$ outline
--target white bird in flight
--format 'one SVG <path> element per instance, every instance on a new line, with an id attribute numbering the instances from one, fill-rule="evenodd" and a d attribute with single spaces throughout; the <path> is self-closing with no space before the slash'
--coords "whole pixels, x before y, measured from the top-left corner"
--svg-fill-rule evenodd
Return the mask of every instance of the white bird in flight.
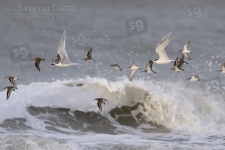
<path id="1" fill-rule="evenodd" d="M 70 62 L 65 48 L 66 44 L 65 42 L 66 40 L 66 32 L 64 31 L 60 41 L 60 43 L 58 47 L 58 52 L 57 59 L 54 60 L 54 64 L 51 65 L 61 66 L 59 67 L 65 67 L 74 65 L 78 65 L 78 63 L 74 63 Z"/>
<path id="2" fill-rule="evenodd" d="M 154 63 L 161 64 L 167 64 L 173 62 L 174 60 L 169 59 L 166 52 L 164 48 L 166 47 L 171 40 L 173 38 L 169 38 L 169 37 L 172 32 L 169 33 L 164 37 L 162 39 L 157 45 L 156 48 L 156 52 L 159 56 L 159 59 L 157 59 L 153 60 Z"/>

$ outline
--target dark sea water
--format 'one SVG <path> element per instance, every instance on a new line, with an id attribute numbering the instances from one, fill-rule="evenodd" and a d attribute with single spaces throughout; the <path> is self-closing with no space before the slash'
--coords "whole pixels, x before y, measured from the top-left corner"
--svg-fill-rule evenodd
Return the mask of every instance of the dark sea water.
<path id="1" fill-rule="evenodd" d="M 151 1 L 143 0 L 139 1 L 129 0 L 119 1 L 115 0 L 77 1 L 37 1 L 29 2 L 24 0 L 16 1 L 1 1 L 0 10 L 0 34 L 0 43 L 1 47 L 0 54 L 0 101 L 0 150 L 150 150 L 225 150 L 225 96 L 224 92 L 225 76 L 217 72 L 225 61 L 224 57 L 225 41 L 225 1 L 221 0 L 210 1 L 198 0 L 185 1 L 169 0 Z M 182 49 L 185 43 L 190 41 L 189 48 L 194 53 L 190 54 L 191 60 L 184 59 L 190 64 L 184 66 L 184 71 L 179 73 L 171 71 L 173 64 L 159 65 L 153 63 L 153 69 L 157 74 L 145 74 L 138 70 L 132 82 L 129 81 L 130 70 L 127 68 L 134 62 L 144 70 L 147 62 L 158 58 L 155 49 L 159 41 L 170 31 L 172 39 L 165 49 L 169 58 L 174 59 L 182 56 L 178 51 Z M 57 67 L 50 64 L 57 54 L 59 42 L 64 30 L 66 31 L 66 49 L 71 62 L 79 63 L 79 66 Z M 19 78 L 17 82 L 18 89 L 12 92 L 10 98 L 6 101 L 6 91 L 3 87 L 11 85 L 4 77 L 9 75 Z M 93 99 L 100 97 L 108 99 L 101 113 Z M 46 59 L 40 65 L 40 73 L 35 67 L 34 62 L 30 61 L 32 57 L 41 57 Z M 86 62 L 82 60 L 90 49 L 93 48 L 93 58 L 97 62 Z M 185 80 L 193 74 L 200 75 L 200 82 L 189 82 Z M 108 66 L 117 63 L 124 69 L 119 71 Z"/>

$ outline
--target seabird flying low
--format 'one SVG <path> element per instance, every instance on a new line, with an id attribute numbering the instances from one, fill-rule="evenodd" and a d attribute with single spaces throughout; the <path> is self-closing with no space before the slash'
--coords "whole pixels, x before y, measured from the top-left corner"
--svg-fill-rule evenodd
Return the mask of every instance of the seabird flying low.
<path id="1" fill-rule="evenodd" d="M 131 81 L 132 80 L 134 75 L 136 71 L 142 69 L 139 67 L 137 67 L 135 62 L 133 62 L 131 66 L 127 67 L 131 69 L 130 77 L 129 80 Z"/>
<path id="2" fill-rule="evenodd" d="M 107 101 L 107 99 L 101 98 L 95 98 L 94 100 L 98 101 L 97 104 L 98 107 L 101 112 L 102 112 L 102 104 L 106 105 L 105 104 L 105 101 Z"/>
<path id="3" fill-rule="evenodd" d="M 179 68 L 179 65 L 178 56 L 174 62 L 174 67 L 170 70 L 173 70 L 179 73 L 181 71 L 183 71 L 183 69 Z"/>
<path id="4" fill-rule="evenodd" d="M 188 54 L 193 52 L 189 50 L 188 51 L 188 46 L 190 42 L 191 41 L 188 42 L 184 45 L 183 50 L 178 51 L 181 52 L 185 55 L 184 56 L 190 60 L 191 60 L 191 59 Z"/>
<path id="5" fill-rule="evenodd" d="M 44 61 L 45 59 L 37 57 L 33 59 L 30 61 L 35 61 L 35 65 L 38 70 L 40 71 L 40 66 L 39 66 L 41 61 Z"/>
<path id="6" fill-rule="evenodd" d="M 7 100 L 8 100 L 13 89 L 14 92 L 16 88 L 15 86 L 8 86 L 3 89 L 7 89 Z"/>
<path id="7" fill-rule="evenodd" d="M 150 59 L 146 65 L 146 70 L 143 71 L 143 72 L 151 74 L 152 73 L 157 73 L 152 70 L 153 61 L 151 60 Z"/>
<path id="8" fill-rule="evenodd" d="M 94 61 L 96 60 L 92 59 L 92 47 L 87 54 L 87 58 L 85 58 L 82 60 L 88 61 L 88 60 L 96 62 Z"/>
<path id="9" fill-rule="evenodd" d="M 117 69 L 121 71 L 122 71 L 122 68 L 117 64 L 113 64 L 109 67 L 115 68 L 113 69 Z"/>
<path id="10" fill-rule="evenodd" d="M 10 76 L 8 76 L 3 79 L 8 78 L 8 79 L 14 86 L 16 90 L 17 88 L 17 86 L 15 81 L 20 79 L 18 79 L 18 78 Z"/>
<path id="11" fill-rule="evenodd" d="M 161 64 L 167 64 L 172 62 L 175 60 L 170 60 L 168 57 L 166 52 L 164 48 L 166 47 L 171 40 L 173 38 L 169 38 L 169 37 L 172 32 L 169 33 L 164 37 L 162 39 L 157 45 L 156 48 L 156 52 L 159 56 L 159 59 L 157 59 L 153 60 L 154 63 Z"/>

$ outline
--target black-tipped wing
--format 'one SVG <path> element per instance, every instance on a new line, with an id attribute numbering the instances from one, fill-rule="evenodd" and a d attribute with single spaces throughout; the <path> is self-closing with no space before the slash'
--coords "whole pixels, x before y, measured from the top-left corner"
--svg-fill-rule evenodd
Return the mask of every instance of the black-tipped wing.
<path id="1" fill-rule="evenodd" d="M 184 56 L 190 60 L 191 60 L 191 59 L 188 54 L 189 53 L 185 53 Z"/>
<path id="2" fill-rule="evenodd" d="M 190 42 L 191 41 L 187 42 L 184 46 L 184 48 L 187 48 Z"/>

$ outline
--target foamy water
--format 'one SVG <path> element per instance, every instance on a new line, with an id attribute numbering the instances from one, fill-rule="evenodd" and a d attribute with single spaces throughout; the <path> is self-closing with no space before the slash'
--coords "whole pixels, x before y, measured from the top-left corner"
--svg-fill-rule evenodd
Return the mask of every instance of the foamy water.
<path id="1" fill-rule="evenodd" d="M 0 107 L 1 123 L 1 132 L 6 134 L 3 139 L 9 139 L 13 140 L 12 134 L 21 137 L 20 147 L 29 146 L 37 149 L 46 147 L 45 142 L 50 142 L 53 149 L 60 143 L 66 147 L 73 147 L 90 148 L 93 146 L 102 147 L 102 145 L 125 147 L 131 144 L 139 148 L 147 148 L 151 149 L 153 145 L 163 148 L 181 148 L 173 143 L 180 142 L 186 149 L 191 148 L 217 148 L 221 149 L 224 148 L 225 118 L 223 94 L 224 89 L 212 90 L 214 88 L 207 89 L 206 83 L 192 83 L 185 81 L 174 81 L 168 80 L 162 81 L 152 80 L 148 81 L 140 80 L 136 80 L 130 83 L 127 78 L 118 81 L 109 81 L 103 78 L 96 78 L 86 77 L 85 79 L 57 81 L 53 82 L 32 83 L 29 85 L 18 85 L 18 90 L 11 94 L 10 100 L 2 102 Z M 95 101 L 92 100 L 97 97 L 103 97 L 107 99 L 106 105 L 103 105 L 103 111 L 100 112 Z M 0 98 L 4 99 L 6 95 L 4 90 L 0 94 Z M 38 139 L 42 144 L 37 143 L 34 139 Z M 3 148 L 7 143 L 2 142 Z M 11 144 L 12 147 L 17 145 Z"/>

